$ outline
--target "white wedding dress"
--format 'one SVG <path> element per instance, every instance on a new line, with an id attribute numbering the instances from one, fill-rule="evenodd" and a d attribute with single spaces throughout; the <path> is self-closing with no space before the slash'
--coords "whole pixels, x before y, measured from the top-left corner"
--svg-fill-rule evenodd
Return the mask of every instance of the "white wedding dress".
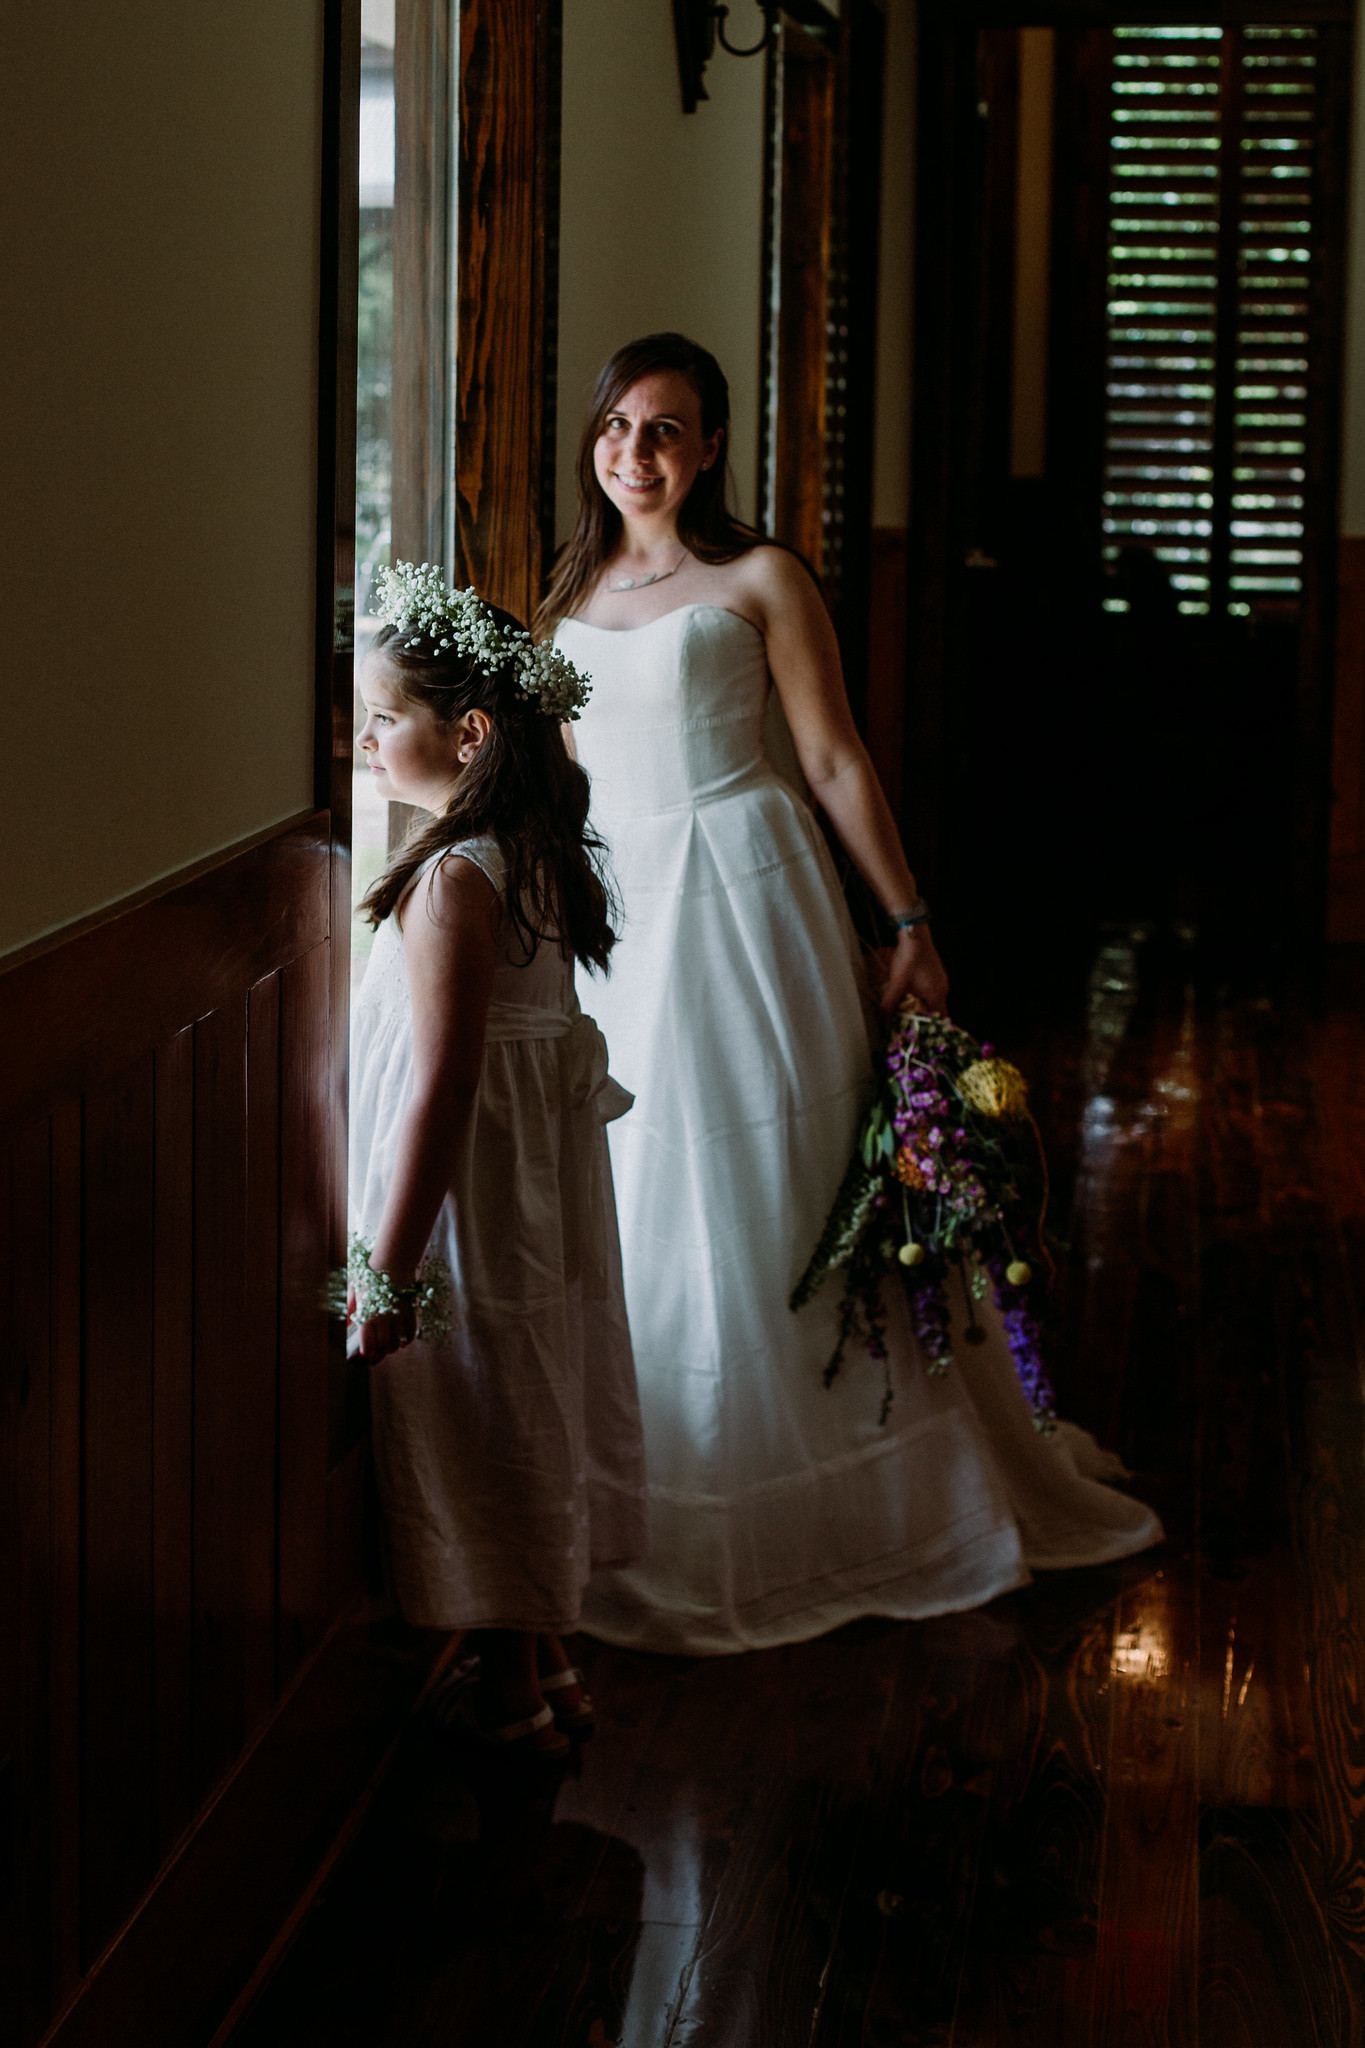
<path id="1" fill-rule="evenodd" d="M 717 605 L 689 604 L 635 629 L 614 631 L 567 619 L 555 637 L 592 680 L 592 697 L 575 731 L 578 756 L 592 778 L 592 820 L 608 844 L 625 911 L 609 977 L 580 987 L 608 1039 L 612 1070 L 637 1101 L 609 1131 L 630 1321 L 644 1420 L 651 1549 L 642 1564 L 595 1574 L 584 1595 L 582 1627 L 613 1644 L 678 1653 L 720 1653 L 808 1638 L 864 1613 L 913 1618 L 973 1606 L 1027 1580 L 1030 1567 L 1083 1565 L 1125 1556 L 1160 1539 L 1160 1523 L 1145 1505 L 1099 1481 L 1120 1469 L 1082 1432 L 1064 1425 L 1049 1439 L 1034 1432 L 998 1318 L 985 1303 L 989 1342 L 957 1351 L 947 1376 L 929 1377 L 897 1286 L 888 1286 L 894 1406 L 881 1427 L 882 1368 L 853 1344 L 829 1390 L 822 1373 L 836 1343 L 837 1280 L 797 1315 L 787 1307 L 844 1174 L 871 1085 L 871 1048 L 855 940 L 828 850 L 811 812 L 769 764 L 762 739 L 769 686 L 763 638 L 753 625 Z"/>

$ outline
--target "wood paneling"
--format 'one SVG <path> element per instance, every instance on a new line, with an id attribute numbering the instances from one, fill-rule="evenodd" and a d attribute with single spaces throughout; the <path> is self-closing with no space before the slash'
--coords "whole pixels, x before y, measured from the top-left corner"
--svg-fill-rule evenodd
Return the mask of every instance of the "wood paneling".
<path id="1" fill-rule="evenodd" d="M 325 1206 L 309 1200 L 319 1157 L 327 1158 L 328 1105 L 326 1087 L 328 961 L 326 951 L 318 947 L 281 971 L 281 1131 L 280 1135 L 281 1243 L 278 1483 L 279 1487 L 277 1663 L 281 1685 L 286 1684 L 320 1637 L 328 1610 L 326 1525 L 328 1329 L 310 1276 L 328 1264 L 328 1217 L 339 1205 L 330 1190 Z"/>
<path id="2" fill-rule="evenodd" d="M 115 910 L 92 930 L 0 965 L 0 1039 L 9 1054 L 0 1076 L 0 1129 L 15 1128 L 44 1115 L 57 1100 L 79 1096 L 115 1075 L 148 1049 L 327 936 L 330 846 L 327 815 L 319 812 L 133 907 Z"/>
<path id="3" fill-rule="evenodd" d="M 458 206 L 455 466 L 457 578 L 527 621 L 539 599 L 551 545 L 549 475 L 555 445 L 552 404 L 554 303 L 557 281 L 558 152 L 560 80 L 560 0 L 459 0 Z"/>
<path id="4" fill-rule="evenodd" d="M 203 1798 L 241 1747 L 246 1733 L 244 1708 L 243 1487 L 248 1466 L 241 1431 L 251 1418 L 242 1400 L 240 1326 L 245 1265 L 246 1003 L 244 991 L 195 1026 L 195 1162 L 194 1461 L 193 1750 L 196 1799 Z"/>
<path id="5" fill-rule="evenodd" d="M 45 1561 L 48 1596 L 48 1692 L 51 1766 L 48 1788 L 50 1822 L 51 2000 L 58 2007 L 72 1994 L 80 1976 L 81 1746 L 82 1388 L 82 1116 L 79 1102 L 57 1108 L 46 1124 L 51 1172 L 46 1219 L 48 1251 L 48 1459 L 49 1550 Z"/>
<path id="6" fill-rule="evenodd" d="M 274 1701 L 276 1690 L 277 1465 L 281 1239 L 281 1114 L 280 977 L 277 972 L 253 985 L 247 1000 L 245 1205 L 242 1307 L 239 1326 L 239 1398 L 243 1408 L 242 1553 L 244 1722 L 248 1736 L 259 1728 Z M 325 1184 L 297 1192 L 323 1210 L 328 1206 Z"/>
<path id="7" fill-rule="evenodd" d="M 0 1160 L 0 1228 L 6 1250 L 0 1296 L 5 1312 L 5 1343 L 0 1354 L 0 1536 L 7 1568 L 0 1572 L 0 1927 L 0 1950 L 10 1994 L 0 2001 L 0 2039 L 7 2047 L 31 2038 L 48 2008 L 57 1961 L 51 1893 L 51 1845 L 45 1822 L 55 1762 L 49 1733 L 51 1617 L 45 1589 L 50 1483 L 47 1443 L 51 1389 L 51 1320 L 47 1309 L 51 1282 L 51 1144 L 46 1126 L 24 1134 Z"/>
<path id="8" fill-rule="evenodd" d="M 81 1644 L 81 1921 L 83 1961 L 87 1966 L 146 1889 L 158 1865 L 154 1695 L 153 1518 L 153 1379 L 155 1118 L 153 1055 L 149 1052 L 84 1103 L 84 1261 L 82 1599 Z"/>
<path id="9" fill-rule="evenodd" d="M 189 1026 L 157 1049 L 155 1056 L 155 1322 L 153 1346 L 153 1607 L 155 1622 L 155 1702 L 159 1855 L 164 1860 L 190 1821 L 194 1805 L 192 1731 L 193 1546 L 183 1539 L 193 1513 L 194 1029 Z"/>
<path id="10" fill-rule="evenodd" d="M 0 1900 L 1 2042 L 31 2043 L 73 1995 L 79 2013 L 153 1886 L 276 1715 L 282 1692 L 361 1585 L 364 1515 L 362 1444 L 346 1460 L 342 1488 L 328 1496 L 326 1279 L 344 1173 L 333 1146 L 331 952 L 327 921 L 328 821 L 325 814 L 13 968 L 0 981 L 0 1003 L 26 1052 L 26 1085 L 9 1089 L 10 1126 L 0 1141 L 8 1344 L 0 1352 L 0 1457 L 7 1475 L 0 1539 L 0 1742 L 16 1816 L 0 1864 L 14 1879 Z M 306 1787 L 270 1821 L 282 1842 L 317 1823 Z M 100 2041 L 162 2039 L 142 2014 Z M 184 1998 L 196 1995 L 191 1954 L 175 1963 Z"/>

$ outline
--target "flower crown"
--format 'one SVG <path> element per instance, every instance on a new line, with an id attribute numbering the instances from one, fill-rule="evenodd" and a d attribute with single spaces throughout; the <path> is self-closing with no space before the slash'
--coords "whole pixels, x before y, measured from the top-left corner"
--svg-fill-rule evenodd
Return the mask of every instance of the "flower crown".
<path id="1" fill-rule="evenodd" d="M 535 644 L 525 629 L 505 629 L 473 588 L 449 588 L 438 565 L 401 562 L 391 568 L 380 568 L 375 579 L 374 616 L 413 637 L 404 643 L 411 648 L 425 635 L 441 650 L 453 647 L 474 661 L 482 673 L 491 676 L 506 665 L 514 668 L 518 695 L 533 701 L 540 712 L 560 722 L 576 721 L 590 694 L 590 681 L 550 642 Z"/>

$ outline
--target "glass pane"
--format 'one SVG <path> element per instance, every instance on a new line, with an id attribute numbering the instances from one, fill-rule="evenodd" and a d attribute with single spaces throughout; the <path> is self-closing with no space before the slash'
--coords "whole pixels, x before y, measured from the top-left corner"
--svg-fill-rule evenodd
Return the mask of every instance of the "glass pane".
<path id="1" fill-rule="evenodd" d="M 356 671 L 377 630 L 368 608 L 374 572 L 390 560 L 392 433 L 393 231 L 395 156 L 394 68 L 395 0 L 362 0 L 362 69 L 360 117 L 356 561 Z M 353 788 L 353 901 L 358 901 L 382 868 L 387 852 L 388 810 L 357 751 Z M 352 928 L 352 982 L 362 974 L 373 936 L 367 924 L 358 920 Z M 357 691 L 355 710 L 357 733 L 364 715 Z"/>

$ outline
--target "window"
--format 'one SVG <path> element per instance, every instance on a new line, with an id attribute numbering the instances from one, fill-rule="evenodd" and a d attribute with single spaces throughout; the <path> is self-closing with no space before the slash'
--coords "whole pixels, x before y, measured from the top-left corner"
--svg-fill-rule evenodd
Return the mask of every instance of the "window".
<path id="1" fill-rule="evenodd" d="M 1318 33 L 1312 26 L 1119 27 L 1114 31 L 1110 103 L 1108 338 L 1103 524 L 1109 560 L 1126 545 L 1147 547 L 1166 567 L 1182 613 L 1294 614 L 1303 589 L 1309 381 L 1317 343 L 1313 299 Z"/>
<path id="2" fill-rule="evenodd" d="M 362 10 L 357 371 L 355 655 L 357 672 L 377 629 L 368 605 L 375 571 L 391 561 L 395 127 L 393 0 L 364 0 Z M 352 799 L 352 892 L 357 903 L 381 871 L 388 847 L 388 809 L 357 749 L 355 754 Z M 352 984 L 361 976 L 373 936 L 368 925 L 357 921 L 352 931 Z M 364 709 L 356 690 L 355 731 L 363 723 Z"/>

